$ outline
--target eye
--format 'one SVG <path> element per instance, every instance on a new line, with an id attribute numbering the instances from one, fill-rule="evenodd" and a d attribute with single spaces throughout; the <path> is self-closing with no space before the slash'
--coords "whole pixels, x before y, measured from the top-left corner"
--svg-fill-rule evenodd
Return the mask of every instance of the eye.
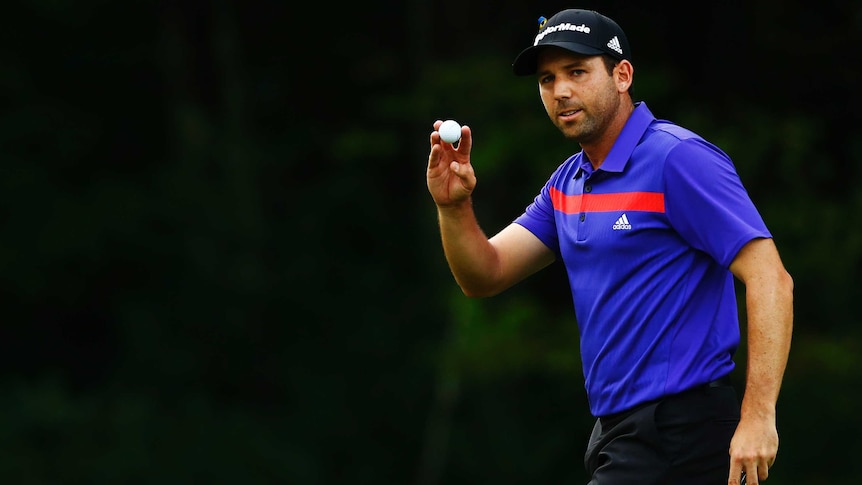
<path id="1" fill-rule="evenodd" d="M 552 81 L 553 80 L 553 76 L 552 75 L 548 75 L 539 78 L 539 84 L 546 84 Z"/>
<path id="2" fill-rule="evenodd" d="M 577 77 L 585 73 L 586 71 L 582 69 L 574 69 L 570 72 L 573 77 Z"/>

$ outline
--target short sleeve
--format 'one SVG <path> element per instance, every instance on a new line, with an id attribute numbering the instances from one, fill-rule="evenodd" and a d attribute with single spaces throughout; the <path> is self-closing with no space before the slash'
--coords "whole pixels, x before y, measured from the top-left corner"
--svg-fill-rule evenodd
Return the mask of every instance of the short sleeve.
<path id="1" fill-rule="evenodd" d="M 699 138 L 691 138 L 682 141 L 668 153 L 664 169 L 666 213 L 673 228 L 695 248 L 708 254 L 722 266 L 729 267 L 739 250 L 752 239 L 772 237 L 743 185 L 730 158 L 718 148 Z"/>
<path id="2" fill-rule="evenodd" d="M 532 233 L 539 239 L 560 258 L 559 242 L 553 205 L 550 195 L 550 181 L 543 188 L 530 205 L 528 205 L 523 214 L 514 220 L 514 222 L 524 227 Z"/>

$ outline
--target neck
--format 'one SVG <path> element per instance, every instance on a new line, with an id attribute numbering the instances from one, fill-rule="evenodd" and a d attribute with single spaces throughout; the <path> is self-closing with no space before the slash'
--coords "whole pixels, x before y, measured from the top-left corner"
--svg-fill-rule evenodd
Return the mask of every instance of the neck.
<path id="1" fill-rule="evenodd" d="M 590 161 L 594 169 L 598 169 L 604 162 L 622 130 L 632 113 L 634 109 L 633 103 L 629 102 L 618 109 L 615 115 L 610 121 L 602 135 L 594 140 L 589 142 L 583 142 L 580 144 L 585 154 Z"/>

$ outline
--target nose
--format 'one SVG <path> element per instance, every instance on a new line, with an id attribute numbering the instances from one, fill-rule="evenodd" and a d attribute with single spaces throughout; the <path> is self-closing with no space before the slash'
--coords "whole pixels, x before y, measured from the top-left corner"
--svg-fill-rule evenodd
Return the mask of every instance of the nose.
<path id="1" fill-rule="evenodd" d="M 572 95 L 572 90 L 570 84 L 564 80 L 557 80 L 554 84 L 554 89 L 553 91 L 555 99 L 560 100 L 565 99 L 569 99 Z"/>

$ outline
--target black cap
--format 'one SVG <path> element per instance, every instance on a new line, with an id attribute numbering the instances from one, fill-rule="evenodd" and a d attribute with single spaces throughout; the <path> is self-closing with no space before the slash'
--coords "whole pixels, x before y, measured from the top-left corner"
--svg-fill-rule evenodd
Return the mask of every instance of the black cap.
<path id="1" fill-rule="evenodd" d="M 588 55 L 598 55 L 607 54 L 619 60 L 632 60 L 628 41 L 623 31 L 615 21 L 593 10 L 569 9 L 559 12 L 549 19 L 539 18 L 539 31 L 532 46 L 522 51 L 516 58 L 513 64 L 513 70 L 516 75 L 533 75 L 537 69 L 537 53 L 542 46 L 557 46 L 579 54 Z"/>

